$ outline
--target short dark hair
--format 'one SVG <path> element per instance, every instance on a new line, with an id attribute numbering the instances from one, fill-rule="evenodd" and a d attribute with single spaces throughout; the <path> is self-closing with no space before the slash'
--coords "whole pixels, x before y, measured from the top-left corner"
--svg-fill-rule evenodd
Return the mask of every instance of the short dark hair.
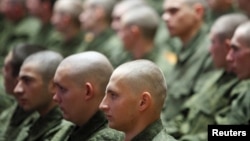
<path id="1" fill-rule="evenodd" d="M 17 77 L 19 74 L 20 69 L 25 59 L 30 55 L 39 51 L 41 51 L 47 49 L 43 46 L 34 44 L 20 44 L 15 46 L 14 46 L 12 50 L 12 58 L 10 62 L 10 64 L 12 68 L 13 72 L 12 70 L 12 75 L 15 77 Z"/>

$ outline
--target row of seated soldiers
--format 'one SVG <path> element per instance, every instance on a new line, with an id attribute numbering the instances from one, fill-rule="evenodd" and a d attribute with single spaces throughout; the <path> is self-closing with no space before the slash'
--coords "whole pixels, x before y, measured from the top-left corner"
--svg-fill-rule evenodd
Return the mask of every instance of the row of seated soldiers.
<path id="1" fill-rule="evenodd" d="M 67 56 L 73 53 L 88 50 L 95 50 L 103 52 L 113 61 L 116 66 L 125 60 L 115 58 L 117 57 L 124 58 L 117 52 L 123 52 L 118 49 L 122 49 L 122 44 L 117 37 L 114 37 L 115 32 L 111 28 L 112 11 L 114 7 L 119 1 L 118 0 L 87 2 L 89 1 L 75 1 L 71 3 L 66 2 L 58 2 L 56 5 L 56 0 L 47 0 L 43 1 L 35 0 L 2 0 L 1 3 L 1 41 L 1 58 L 6 55 L 7 51 L 16 44 L 25 42 L 26 43 L 33 43 L 45 46 L 50 49 L 56 50 L 60 52 L 65 56 Z M 156 5 L 154 1 L 148 0 L 150 1 L 141 1 L 136 3 L 150 4 L 150 6 L 159 7 L 159 4 Z M 106 47 L 100 47 L 101 45 Z"/>
<path id="2" fill-rule="evenodd" d="M 162 118 L 170 133 L 176 137 L 185 140 L 206 140 L 206 132 L 208 124 L 248 124 L 249 120 L 249 108 L 246 104 L 247 100 L 248 83 L 242 78 L 238 79 L 235 75 L 235 69 L 231 69 L 226 57 L 229 51 L 230 41 L 237 26 L 248 19 L 246 15 L 250 15 L 246 6 L 242 1 L 237 1 L 237 6 L 232 2 L 224 1 L 182 0 L 168 0 L 162 1 L 157 12 L 152 7 L 151 2 L 140 0 L 136 1 L 132 0 L 124 0 L 120 1 L 108 0 L 90 0 L 80 1 L 58 0 L 52 5 L 51 1 L 29 0 L 25 1 L 11 0 L 2 0 L 1 3 L 2 20 L 1 25 L 1 62 L 3 65 L 3 59 L 11 47 L 23 43 L 33 43 L 38 44 L 59 52 L 65 57 L 78 52 L 93 50 L 100 52 L 108 57 L 114 67 L 116 67 L 125 62 L 137 59 L 149 59 L 156 63 L 163 71 L 167 79 L 168 91 L 168 97 L 162 111 Z M 24 18 L 28 11 L 33 17 Z M 219 47 L 228 49 L 215 50 Z M 222 16 L 228 16 L 223 19 Z M 226 15 L 229 13 L 233 15 Z"/>

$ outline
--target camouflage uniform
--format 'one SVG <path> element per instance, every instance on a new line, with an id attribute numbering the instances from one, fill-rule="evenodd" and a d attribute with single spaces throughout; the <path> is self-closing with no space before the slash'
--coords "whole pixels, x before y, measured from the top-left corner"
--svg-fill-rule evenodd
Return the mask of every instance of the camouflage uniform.
<path id="1" fill-rule="evenodd" d="M 5 93 L 5 89 L 3 83 L 3 77 L 1 72 L 0 74 L 0 114 L 6 109 L 11 106 L 14 102 L 14 98 L 10 95 Z"/>
<path id="2" fill-rule="evenodd" d="M 187 45 L 180 50 L 177 54 L 177 62 L 171 72 L 167 80 L 168 88 L 168 98 L 166 99 L 164 107 L 162 113 L 163 111 L 163 120 L 167 121 L 172 119 L 173 117 L 179 113 L 183 104 L 191 95 L 195 93 L 195 88 L 196 82 L 200 77 L 200 76 L 205 74 L 213 69 L 212 60 L 209 53 L 208 48 L 210 41 L 207 35 L 205 27 L 202 27 L 195 36 L 191 39 Z"/>
<path id="3" fill-rule="evenodd" d="M 163 72 L 166 78 L 168 76 L 171 71 L 174 66 L 175 63 L 170 61 L 169 58 L 167 56 L 169 52 L 168 50 L 161 48 L 163 47 L 156 46 L 152 48 L 154 49 L 152 50 L 147 54 L 146 54 L 141 58 L 143 59 L 147 59 L 152 61 L 160 67 Z"/>
<path id="4" fill-rule="evenodd" d="M 234 74 L 228 73 L 222 70 L 216 70 L 211 75 L 206 77 L 207 79 L 206 83 L 203 83 L 203 87 L 199 93 L 192 95 L 192 97 L 186 101 L 182 108 L 182 112 L 171 121 L 166 124 L 172 124 L 172 131 L 171 135 L 178 137 L 182 136 L 182 138 L 191 138 L 189 139 L 196 138 L 200 140 L 207 140 L 207 126 L 210 124 L 215 124 L 215 114 L 217 113 L 223 108 L 228 105 L 229 105 L 230 101 L 228 98 L 231 92 L 239 82 L 239 81 Z M 174 124 L 177 127 L 173 127 Z"/>
<path id="5" fill-rule="evenodd" d="M 167 133 L 166 129 L 163 128 L 162 121 L 159 119 L 148 126 L 141 132 L 132 139 L 131 141 L 176 141 L 176 139 L 175 139 Z"/>
<path id="6" fill-rule="evenodd" d="M 14 103 L 14 98 L 11 96 L 5 93 L 1 93 L 4 91 L 1 91 L 0 94 L 0 114 Z"/>
<path id="7" fill-rule="evenodd" d="M 6 51 L 4 51 L 3 42 L 4 41 L 3 37 L 4 37 L 6 33 L 5 34 L 6 27 L 5 29 L 6 25 L 5 26 L 6 22 L 6 21 L 3 15 L 0 13 L 0 38 L 1 36 L 0 41 L 0 46 L 1 44 L 0 49 L 0 67 L 2 68 L 3 63 L 6 53 Z"/>
<path id="8" fill-rule="evenodd" d="M 169 34 L 169 32 L 166 26 L 166 23 L 165 22 L 161 20 L 161 21 L 158 27 L 155 37 L 154 41 L 156 45 L 161 47 L 165 49 L 174 53 L 176 53 L 181 47 L 181 41 L 176 37 L 171 37 Z"/>
<path id="9" fill-rule="evenodd" d="M 51 140 L 56 133 L 62 128 L 62 124 L 61 124 L 63 119 L 62 114 L 59 108 L 59 107 L 56 106 L 48 113 L 44 116 L 40 116 L 30 127 L 23 128 L 20 132 L 16 139 L 16 141 L 42 141 Z"/>
<path id="10" fill-rule="evenodd" d="M 26 112 L 20 107 L 19 107 L 16 102 L 15 104 L 7 109 L 1 114 L 0 119 L 0 126 L 2 129 L 2 135 L 0 132 L 0 141 L 12 141 L 16 140 L 18 135 L 22 129 L 27 127 L 31 126 L 38 117 L 38 113 L 34 112 Z"/>
<path id="11" fill-rule="evenodd" d="M 102 112 L 98 111 L 86 124 L 80 127 L 79 126 L 69 127 L 62 132 L 61 133 L 61 138 L 59 134 L 54 138 L 53 137 L 52 141 L 120 141 L 124 139 L 124 137 L 123 133 L 120 132 L 107 127 L 107 121 L 104 116 Z"/>
<path id="12" fill-rule="evenodd" d="M 95 51 L 99 52 L 103 54 L 110 60 L 114 67 L 115 67 L 127 61 L 128 57 L 127 52 L 124 51 L 122 45 L 122 44 L 118 37 L 115 35 L 113 30 L 109 28 L 107 29 L 97 36 L 95 36 L 91 33 L 86 33 L 85 35 L 84 44 L 78 51 L 78 52 L 87 51 Z"/>
<path id="13" fill-rule="evenodd" d="M 25 17 L 27 18 L 24 18 L 18 22 L 17 23 L 13 23 L 9 21 L 5 21 L 3 33 L 1 34 L 0 45 L 1 43 L 0 49 L 0 53 L 1 57 L 5 57 L 10 49 L 12 47 L 20 43 L 24 43 L 27 42 L 38 32 L 40 25 L 39 21 L 36 20 L 36 19 L 29 17 Z"/>
<path id="14" fill-rule="evenodd" d="M 146 0 L 146 1 L 150 6 L 156 10 L 159 15 L 163 14 L 162 13 L 162 9 L 163 1 L 165 0 Z"/>
<path id="15" fill-rule="evenodd" d="M 41 45 L 47 47 L 49 49 L 54 48 L 59 46 L 62 41 L 62 37 L 60 35 L 54 28 L 51 24 L 44 24 L 46 25 L 42 25 L 36 35 L 34 35 L 32 39 L 31 38 L 30 43 Z"/>
<path id="16" fill-rule="evenodd" d="M 217 114 L 216 115 L 216 123 L 219 124 L 239 124 L 237 125 L 244 124 L 249 124 L 250 122 L 250 81 L 248 80 L 244 80 L 239 83 L 230 94 L 230 97 L 227 98 L 230 100 L 230 105 L 229 105 L 223 109 Z"/>
<path id="17" fill-rule="evenodd" d="M 52 47 L 51 49 L 60 53 L 65 57 L 66 57 L 75 53 L 77 53 L 77 52 L 79 49 L 80 48 L 84 45 L 83 44 L 84 39 L 83 41 L 84 34 L 81 32 L 79 32 L 75 37 L 70 40 L 66 42 L 67 41 L 60 42 L 62 43 L 57 46 Z"/>

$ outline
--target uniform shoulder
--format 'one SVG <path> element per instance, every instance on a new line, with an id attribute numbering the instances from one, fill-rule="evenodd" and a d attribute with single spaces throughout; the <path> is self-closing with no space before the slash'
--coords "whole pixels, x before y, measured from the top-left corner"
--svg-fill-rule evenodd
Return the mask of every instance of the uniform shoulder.
<path id="1" fill-rule="evenodd" d="M 156 135 L 152 141 L 176 141 L 178 140 L 173 137 L 174 136 L 169 135 L 166 128 L 162 129 L 164 130 L 160 130 L 162 131 L 160 132 Z"/>
<path id="2" fill-rule="evenodd" d="M 101 130 L 100 130 L 94 134 L 92 136 L 88 141 L 101 141 L 99 140 L 108 141 L 120 141 L 124 140 L 125 136 L 124 133 L 107 127 L 105 128 Z"/>

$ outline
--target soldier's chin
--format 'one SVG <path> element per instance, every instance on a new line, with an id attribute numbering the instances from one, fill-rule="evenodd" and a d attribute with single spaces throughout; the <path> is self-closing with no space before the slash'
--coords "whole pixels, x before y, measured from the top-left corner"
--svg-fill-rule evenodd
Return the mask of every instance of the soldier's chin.
<path id="1" fill-rule="evenodd" d="M 25 100 L 22 100 L 18 99 L 18 103 L 21 108 L 26 111 L 30 110 L 29 109 L 27 105 Z"/>
<path id="2" fill-rule="evenodd" d="M 176 37 L 178 35 L 176 33 L 172 31 L 171 33 L 169 30 L 169 33 L 170 37 Z"/>
<path id="3" fill-rule="evenodd" d="M 33 109 L 27 105 L 23 105 L 20 107 L 22 107 L 24 111 L 28 112 L 33 111 Z"/>
<path id="4" fill-rule="evenodd" d="M 111 128 L 116 129 L 114 124 L 110 121 L 108 121 L 108 126 Z"/>
<path id="5" fill-rule="evenodd" d="M 62 111 L 63 118 L 67 120 L 70 120 L 68 116 L 63 112 Z"/>

